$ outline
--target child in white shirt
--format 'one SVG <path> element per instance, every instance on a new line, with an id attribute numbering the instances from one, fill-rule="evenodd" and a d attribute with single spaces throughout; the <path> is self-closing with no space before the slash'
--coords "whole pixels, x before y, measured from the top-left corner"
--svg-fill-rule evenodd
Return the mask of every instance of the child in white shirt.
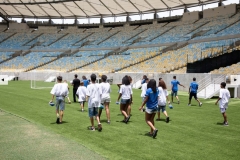
<path id="1" fill-rule="evenodd" d="M 159 82 L 158 88 L 159 92 L 158 107 L 157 112 L 158 116 L 157 121 L 160 121 L 160 112 L 162 109 L 162 113 L 166 116 L 166 123 L 169 123 L 170 118 L 169 117 L 166 110 L 167 101 L 168 99 L 168 103 L 170 103 L 168 97 L 168 93 L 167 88 L 165 82 L 161 79 Z"/>
<path id="2" fill-rule="evenodd" d="M 78 88 L 76 92 L 76 94 L 78 97 L 78 101 L 80 104 L 80 108 L 83 113 L 84 111 L 84 106 L 86 99 L 87 88 L 84 86 L 84 82 L 82 82 L 84 81 L 80 82 L 80 86 Z"/>
<path id="3" fill-rule="evenodd" d="M 216 106 L 219 101 L 219 107 L 224 119 L 223 125 L 228 126 L 227 115 L 226 116 L 226 111 L 228 107 L 228 103 L 230 98 L 230 94 L 228 90 L 229 89 L 225 89 L 226 85 L 225 81 L 224 83 L 223 81 L 220 85 L 221 87 L 219 97 L 215 104 Z"/>
<path id="4" fill-rule="evenodd" d="M 92 126 L 88 128 L 93 131 L 95 130 L 94 123 L 94 119 L 93 117 L 95 116 L 98 123 L 98 131 L 100 131 L 102 130 L 102 126 L 100 122 L 100 120 L 98 114 L 98 108 L 100 107 L 101 97 L 101 93 L 102 95 L 99 84 L 97 84 L 95 83 L 96 79 L 96 75 L 94 74 L 93 74 L 89 77 L 91 77 L 91 84 L 87 86 L 87 93 L 86 93 L 88 101 L 88 111 L 90 119 L 91 125 Z"/>
<path id="5" fill-rule="evenodd" d="M 99 119 L 100 119 L 102 111 L 103 108 L 102 108 L 104 104 L 105 107 L 107 119 L 107 123 L 110 124 L 110 114 L 109 105 L 111 101 L 110 98 L 110 94 L 111 90 L 110 85 L 111 84 L 107 83 L 107 77 L 106 75 L 102 75 L 101 79 L 102 81 L 102 83 L 100 85 L 101 92 L 102 94 L 101 99 L 101 103 L 102 107 L 99 108 Z"/>
<path id="6" fill-rule="evenodd" d="M 123 122 L 128 123 L 128 122 L 130 118 L 129 108 L 130 108 L 129 106 L 131 105 L 133 100 L 132 99 L 132 93 L 133 95 L 131 84 L 130 86 L 130 81 L 128 76 L 125 76 L 122 81 L 123 83 L 120 87 L 119 95 L 117 101 L 118 102 L 121 97 L 120 108 L 121 112 L 124 116 L 124 118 Z"/>
<path id="7" fill-rule="evenodd" d="M 56 110 L 57 118 L 56 123 L 58 124 L 62 124 L 63 112 L 64 114 L 65 106 L 65 98 L 68 94 L 68 89 L 66 85 L 67 84 L 62 83 L 62 76 L 58 76 L 57 78 L 57 82 L 59 83 L 55 84 L 50 93 L 52 94 L 52 98 L 49 103 L 52 103 L 54 99 L 55 96 L 56 98 Z M 59 109 L 60 111 L 60 116 L 59 113 Z"/>

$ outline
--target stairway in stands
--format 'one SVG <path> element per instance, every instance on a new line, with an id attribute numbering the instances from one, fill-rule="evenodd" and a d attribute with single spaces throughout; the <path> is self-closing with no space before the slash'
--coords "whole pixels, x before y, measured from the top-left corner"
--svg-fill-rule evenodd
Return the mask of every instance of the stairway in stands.
<path id="1" fill-rule="evenodd" d="M 55 58 L 47 62 L 34 67 L 26 69 L 24 72 L 28 72 L 43 66 L 48 64 L 61 58 L 64 56 L 71 54 L 71 50 L 68 50 L 59 55 Z"/>

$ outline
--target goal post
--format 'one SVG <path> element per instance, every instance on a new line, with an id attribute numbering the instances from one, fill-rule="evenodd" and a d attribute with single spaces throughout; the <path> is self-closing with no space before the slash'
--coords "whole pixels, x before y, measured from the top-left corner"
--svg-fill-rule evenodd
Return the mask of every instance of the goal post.
<path id="1" fill-rule="evenodd" d="M 58 75 L 61 75 L 57 72 L 53 71 L 44 73 L 40 73 L 35 71 L 32 71 L 31 74 L 31 89 L 41 89 L 52 88 L 56 82 L 56 79 Z"/>

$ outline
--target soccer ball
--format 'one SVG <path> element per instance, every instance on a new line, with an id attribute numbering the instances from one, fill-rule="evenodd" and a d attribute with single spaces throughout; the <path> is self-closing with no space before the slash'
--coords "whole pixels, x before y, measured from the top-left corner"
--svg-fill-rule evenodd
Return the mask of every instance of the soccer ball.
<path id="1" fill-rule="evenodd" d="M 173 107 L 170 103 L 169 105 L 169 108 L 172 109 L 173 109 Z"/>
<path id="2" fill-rule="evenodd" d="M 55 105 L 54 102 L 49 102 L 50 107 L 51 106 L 54 106 Z"/>

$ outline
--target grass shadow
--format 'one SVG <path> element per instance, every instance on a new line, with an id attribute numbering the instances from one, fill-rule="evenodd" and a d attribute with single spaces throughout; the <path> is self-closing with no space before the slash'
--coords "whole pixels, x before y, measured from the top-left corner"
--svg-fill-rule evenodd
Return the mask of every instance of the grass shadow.
<path id="1" fill-rule="evenodd" d="M 223 125 L 223 123 L 217 122 L 216 125 Z"/>

